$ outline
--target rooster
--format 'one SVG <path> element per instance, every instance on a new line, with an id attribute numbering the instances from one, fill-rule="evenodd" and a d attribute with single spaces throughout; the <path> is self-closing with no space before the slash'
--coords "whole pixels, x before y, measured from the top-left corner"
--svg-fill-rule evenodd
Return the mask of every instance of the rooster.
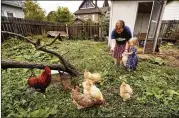
<path id="1" fill-rule="evenodd" d="M 133 91 L 131 87 L 129 86 L 131 85 L 129 85 L 124 82 L 123 82 L 120 87 L 120 95 L 123 99 L 123 101 L 127 101 L 126 100 L 130 99 L 130 98 L 133 93 Z"/>
<path id="2" fill-rule="evenodd" d="M 33 76 L 33 77 L 28 78 L 28 84 L 29 86 L 34 88 L 39 92 L 43 93 L 45 96 L 45 91 L 46 89 L 49 85 L 51 81 L 51 71 L 49 67 L 45 67 L 44 70 L 44 71 L 40 76 L 40 77 Z"/>

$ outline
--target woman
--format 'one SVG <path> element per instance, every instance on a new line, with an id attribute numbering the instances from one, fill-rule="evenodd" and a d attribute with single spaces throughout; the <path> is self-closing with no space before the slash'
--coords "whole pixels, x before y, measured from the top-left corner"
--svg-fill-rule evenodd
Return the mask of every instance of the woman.
<path id="1" fill-rule="evenodd" d="M 122 63 L 122 53 L 124 52 L 128 52 L 128 41 L 132 36 L 131 32 L 129 28 L 130 27 L 125 26 L 125 24 L 123 20 L 118 20 L 115 26 L 115 28 L 112 32 L 111 35 L 112 45 L 110 50 L 112 53 L 113 58 L 114 58 L 115 65 L 119 63 L 119 61 L 121 65 Z"/>

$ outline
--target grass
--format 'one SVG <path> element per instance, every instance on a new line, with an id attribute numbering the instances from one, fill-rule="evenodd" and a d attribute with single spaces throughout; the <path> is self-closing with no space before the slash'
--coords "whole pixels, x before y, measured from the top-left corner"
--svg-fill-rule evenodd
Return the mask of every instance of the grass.
<path id="1" fill-rule="evenodd" d="M 124 67 L 113 66 L 113 60 L 109 54 L 108 48 L 104 42 L 95 42 L 87 40 L 67 40 L 62 42 L 58 41 L 50 47 L 46 47 L 57 51 L 62 54 L 69 52 L 63 56 L 70 61 L 79 71 L 83 73 L 84 69 L 87 68 L 92 72 L 99 72 L 103 78 L 103 82 L 97 85 L 102 92 L 106 101 L 106 104 L 100 107 L 90 108 L 89 109 L 77 110 L 75 105 L 72 102 L 70 93 L 66 92 L 60 83 L 56 86 L 49 86 L 46 91 L 47 95 L 47 99 L 44 99 L 42 94 L 37 92 L 28 91 L 27 79 L 30 75 L 29 69 L 9 69 L 1 71 L 2 75 L 2 116 L 9 117 L 52 117 L 50 116 L 59 117 L 179 117 L 179 67 L 171 67 L 167 65 L 160 65 L 151 63 L 151 61 L 147 61 L 139 60 L 138 70 L 135 72 L 127 72 Z M 27 61 L 49 63 L 47 64 L 57 63 L 57 58 L 53 56 L 36 50 L 31 44 L 15 39 L 9 39 L 2 44 L 2 59 L 6 59 Z M 126 102 L 123 102 L 119 95 L 119 90 L 120 84 L 125 81 L 130 84 L 134 91 L 134 94 L 130 100 Z M 80 84 L 83 80 L 83 76 L 71 79 L 72 81 Z M 44 38 L 42 42 L 50 42 L 51 39 Z M 35 74 L 40 74 L 41 70 L 35 69 Z"/>

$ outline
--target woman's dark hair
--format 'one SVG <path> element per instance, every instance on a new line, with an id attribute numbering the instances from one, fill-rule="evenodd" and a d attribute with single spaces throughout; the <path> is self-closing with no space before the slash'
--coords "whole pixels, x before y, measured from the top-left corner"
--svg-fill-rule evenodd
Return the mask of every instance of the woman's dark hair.
<path id="1" fill-rule="evenodd" d="M 122 23 L 122 27 L 124 28 L 125 26 L 125 22 L 122 20 L 118 20 L 116 23 L 116 29 L 118 25 Z"/>
<path id="2" fill-rule="evenodd" d="M 123 29 L 125 26 L 125 22 L 123 20 L 119 20 L 123 25 Z"/>

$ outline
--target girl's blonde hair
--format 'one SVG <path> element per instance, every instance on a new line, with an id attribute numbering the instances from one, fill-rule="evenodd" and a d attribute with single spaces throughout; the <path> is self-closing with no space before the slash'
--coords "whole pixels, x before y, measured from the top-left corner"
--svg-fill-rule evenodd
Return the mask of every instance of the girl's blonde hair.
<path id="1" fill-rule="evenodd" d="M 137 37 L 132 37 L 129 41 L 129 43 L 132 43 L 134 45 L 138 45 L 138 41 Z"/>

